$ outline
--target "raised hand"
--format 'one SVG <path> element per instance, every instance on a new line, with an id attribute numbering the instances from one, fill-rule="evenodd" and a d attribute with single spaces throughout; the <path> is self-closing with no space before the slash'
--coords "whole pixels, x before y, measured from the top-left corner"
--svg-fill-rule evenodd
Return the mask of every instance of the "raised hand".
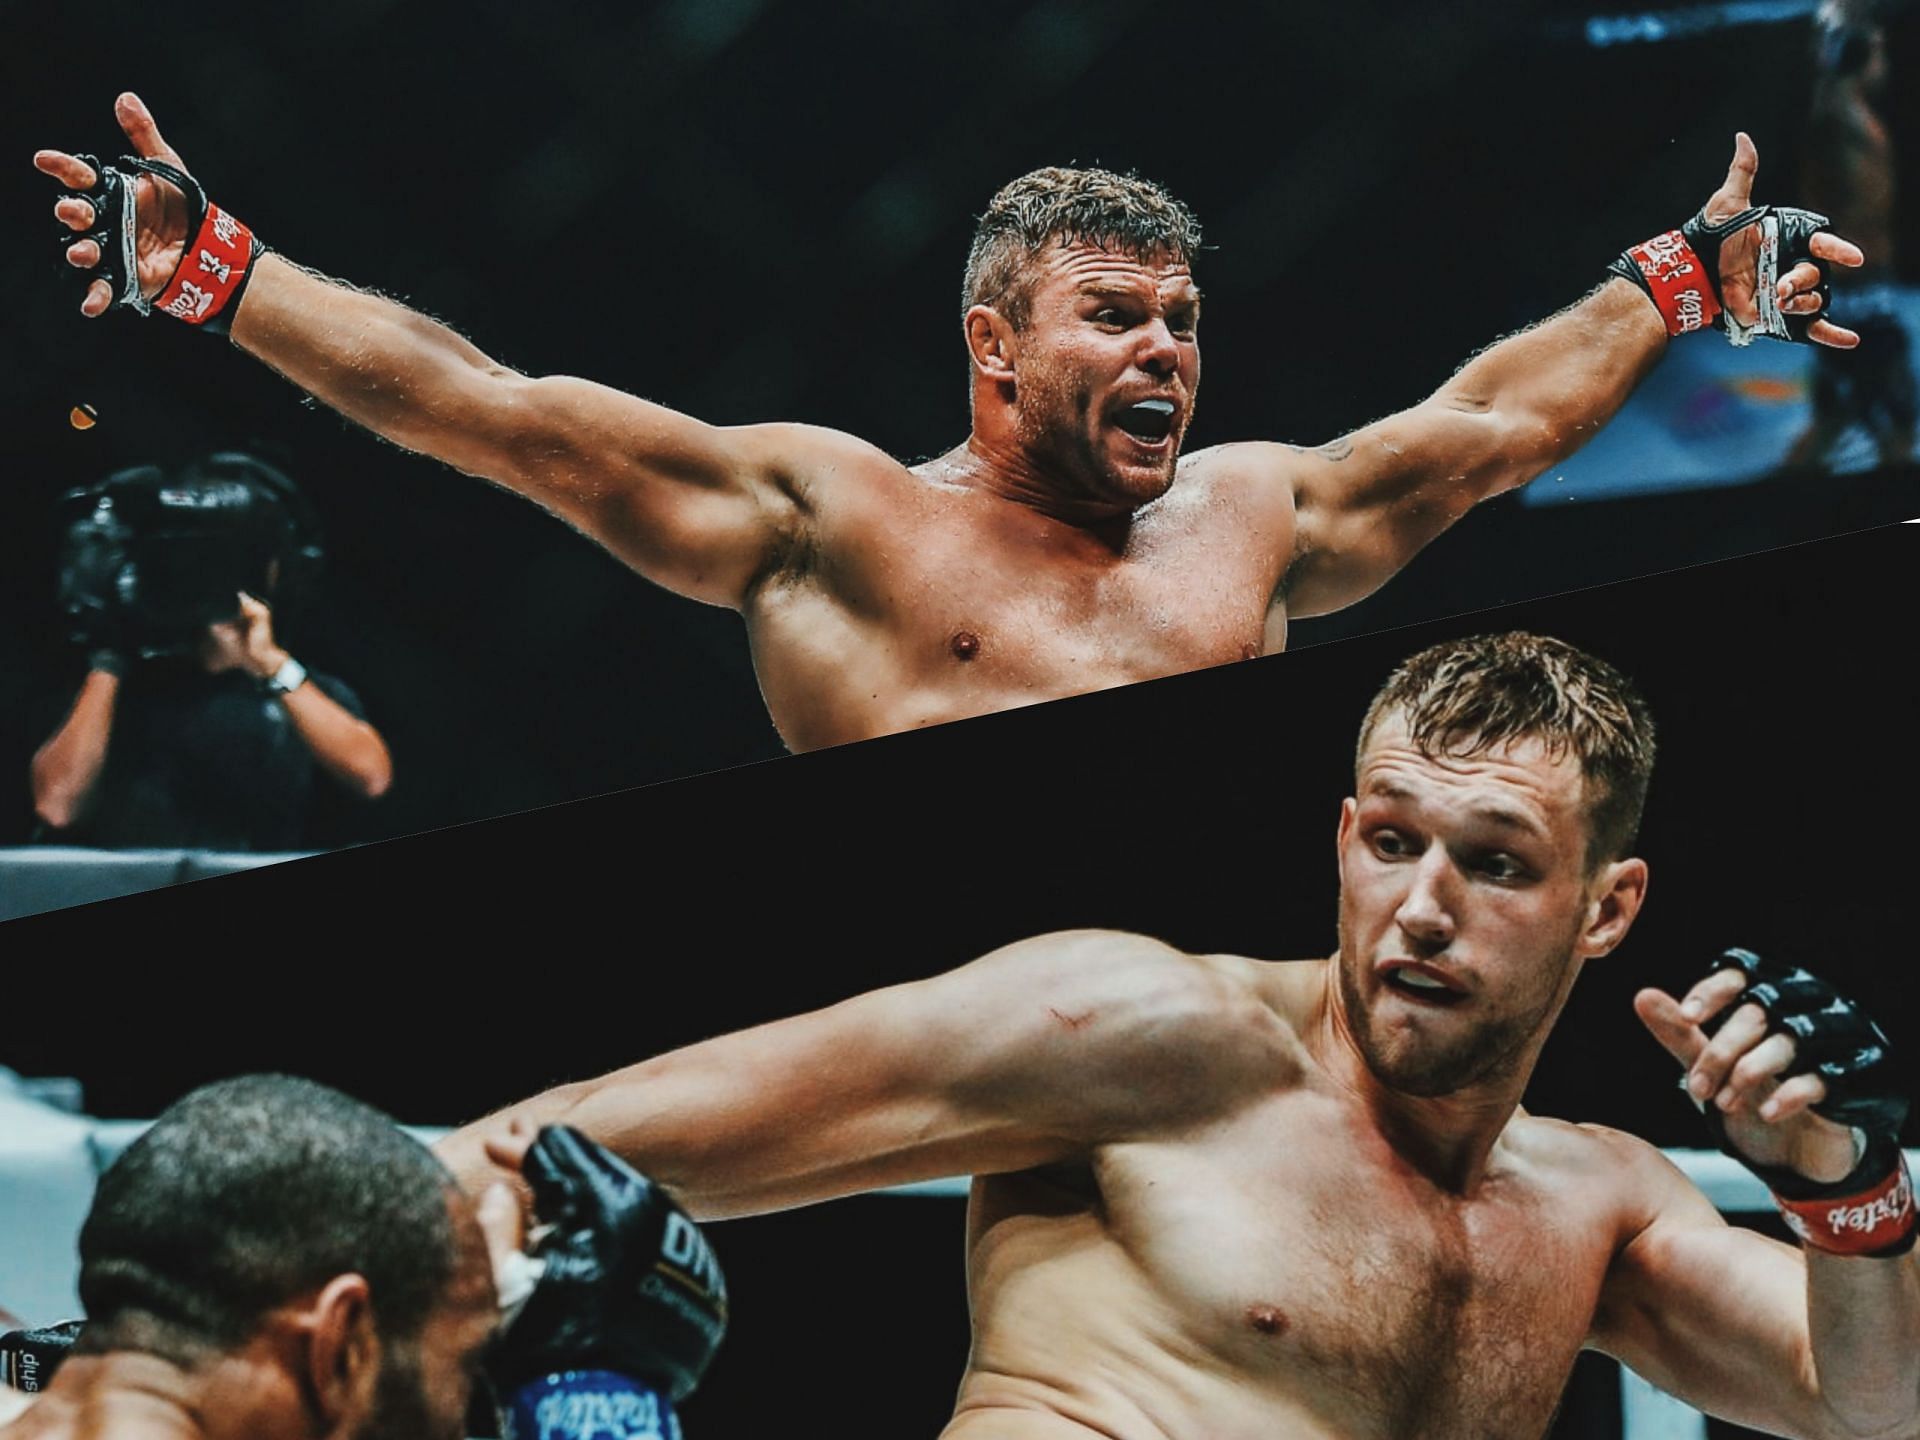
<path id="1" fill-rule="evenodd" d="M 189 236 L 189 203 L 180 188 L 161 177 L 143 173 L 131 178 L 134 212 L 134 272 L 141 297 L 151 301 L 179 268 Z M 54 215 L 69 230 L 83 236 L 66 247 L 68 263 L 84 271 L 98 268 L 103 260 L 102 243 L 117 246 L 120 238 L 98 229 L 102 216 L 90 199 L 68 195 L 55 203 Z M 116 118 L 136 154 L 186 171 L 185 161 L 162 138 L 154 118 L 138 97 L 128 92 L 116 100 Z M 92 191 L 101 182 L 97 169 L 86 159 L 60 150 L 39 150 L 34 157 L 35 167 L 74 191 Z M 80 309 L 89 319 L 105 313 L 116 299 L 113 286 L 104 278 L 96 278 L 88 287 Z"/>
<path id="2" fill-rule="evenodd" d="M 1811 1107 L 1827 1099 L 1827 1083 L 1817 1072 L 1789 1074 L 1799 1053 L 1792 1034 L 1770 1030 L 1768 1017 L 1759 1005 L 1749 1002 L 1722 1016 L 1751 983 L 1745 970 L 1731 967 L 1714 971 L 1679 999 L 1652 987 L 1635 996 L 1635 1012 L 1662 1046 L 1686 1068 L 1685 1089 L 1698 1105 L 1717 1109 L 1728 1141 L 1756 1165 L 1793 1168 L 1810 1179 L 1825 1182 L 1844 1177 L 1858 1158 L 1851 1128 L 1813 1114 Z"/>
<path id="3" fill-rule="evenodd" d="M 1757 225 L 1750 225 L 1724 238 L 1719 251 L 1719 288 L 1722 305 L 1743 325 L 1756 326 L 1760 318 L 1756 297 L 1760 231 Z M 1726 178 L 1705 204 L 1703 218 L 1714 223 L 1734 217 L 1752 205 L 1752 189 L 1758 166 L 1757 150 L 1746 132 L 1736 135 L 1734 153 Z M 1805 259 L 1777 277 L 1776 296 L 1783 314 L 1802 317 L 1817 314 L 1823 302 L 1818 290 L 1824 279 L 1820 266 Z M 1815 259 L 1848 268 L 1863 265 L 1865 256 L 1856 245 L 1822 229 L 1811 237 L 1808 248 Z M 1813 321 L 1808 331 L 1809 340 L 1838 348 L 1851 348 L 1859 344 L 1859 335 L 1824 318 Z"/>

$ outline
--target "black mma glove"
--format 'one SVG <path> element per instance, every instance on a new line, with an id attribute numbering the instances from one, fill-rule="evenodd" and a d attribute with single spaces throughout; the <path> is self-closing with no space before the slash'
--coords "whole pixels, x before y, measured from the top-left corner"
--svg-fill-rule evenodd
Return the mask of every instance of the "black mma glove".
<path id="1" fill-rule="evenodd" d="M 1650 296 L 1665 322 L 1670 338 L 1703 328 L 1716 320 L 1734 345 L 1749 345 L 1755 335 L 1800 342 L 1808 341 L 1811 325 L 1826 314 L 1830 295 L 1826 266 L 1821 266 L 1821 283 L 1810 292 L 1822 298 L 1820 308 L 1808 314 L 1785 314 L 1781 309 L 1776 287 L 1780 276 L 1811 257 L 1810 238 L 1829 224 L 1828 218 L 1810 210 L 1781 206 L 1750 206 L 1718 222 L 1707 221 L 1704 208 L 1683 226 L 1628 249 L 1608 266 L 1608 272 L 1632 281 Z M 1754 298 L 1760 323 L 1751 327 L 1737 320 L 1723 304 L 1719 288 L 1719 261 L 1723 241 L 1752 223 L 1759 226 Z"/>
<path id="2" fill-rule="evenodd" d="M 1720 1148 L 1752 1170 L 1770 1189 L 1788 1227 L 1808 1246 L 1837 1254 L 1877 1256 L 1902 1255 L 1915 1244 L 1912 1188 L 1898 1138 L 1910 1105 L 1892 1062 L 1888 1042 L 1880 1028 L 1829 984 L 1802 968 L 1769 962 L 1744 949 L 1728 949 L 1712 964 L 1711 974 L 1733 968 L 1747 974 L 1747 988 L 1701 1027 L 1709 1034 L 1744 1004 L 1754 1003 L 1766 1014 L 1769 1034 L 1784 1033 L 1794 1038 L 1795 1058 L 1780 1078 L 1812 1073 L 1824 1079 L 1827 1094 L 1811 1111 L 1827 1120 L 1856 1129 L 1865 1136 L 1864 1151 L 1852 1172 L 1835 1183 L 1816 1182 L 1789 1167 L 1757 1164 L 1730 1142 L 1720 1111 L 1709 1103 L 1703 1112 Z"/>
<path id="3" fill-rule="evenodd" d="M 26 1392 L 43 1391 L 66 1354 L 71 1350 L 85 1322 L 76 1320 L 43 1327 L 0 1333 L 0 1384 Z"/>
<path id="4" fill-rule="evenodd" d="M 676 1437 L 680 1431 L 672 1406 L 694 1391 L 725 1331 L 727 1315 L 725 1285 L 719 1266 L 698 1227 L 662 1189 L 571 1127 L 549 1126 L 541 1131 L 521 1164 L 541 1223 L 553 1227 L 534 1251 L 542 1270 L 530 1296 L 508 1322 L 487 1367 L 505 1411 L 507 1440 L 549 1440 L 593 1434 Z"/>
<path id="5" fill-rule="evenodd" d="M 143 316 L 156 309 L 213 333 L 225 334 L 257 260 L 268 249 L 238 219 L 210 203 L 203 189 L 191 175 L 161 161 L 125 155 L 109 166 L 90 154 L 76 157 L 95 171 L 96 183 L 89 189 L 64 191 L 64 197 L 85 201 L 94 211 L 94 225 L 84 233 L 62 232 L 59 239 L 63 250 L 83 239 L 92 239 L 100 249 L 100 264 L 84 273 L 88 284 L 97 278 L 106 280 L 113 292 L 112 308 L 126 308 Z M 137 219 L 135 211 L 135 182 L 140 172 L 156 176 L 178 186 L 188 203 L 187 243 L 174 273 L 151 302 L 142 296 L 136 265 Z"/>

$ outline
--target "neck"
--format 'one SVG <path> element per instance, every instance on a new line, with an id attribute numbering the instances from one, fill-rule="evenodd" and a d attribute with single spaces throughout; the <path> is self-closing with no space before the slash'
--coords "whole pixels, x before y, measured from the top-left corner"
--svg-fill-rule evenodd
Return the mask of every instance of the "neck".
<path id="1" fill-rule="evenodd" d="M 1063 475 L 1008 438 L 998 440 L 976 428 L 965 442 L 926 467 L 942 481 L 984 491 L 1047 519 L 1094 537 L 1108 549 L 1119 550 L 1129 536 L 1137 510 L 1128 501 L 1098 498 L 1076 477 Z"/>
<path id="2" fill-rule="evenodd" d="M 1470 1194 L 1485 1179 L 1493 1151 L 1516 1111 L 1538 1055 L 1538 1040 L 1505 1073 L 1439 1096 L 1413 1095 L 1398 1089 L 1375 1073 L 1355 1037 L 1338 980 L 1338 955 L 1327 964 L 1318 1047 L 1322 1064 L 1337 1083 L 1356 1096 L 1372 1118 L 1378 1133 L 1397 1154 L 1439 1188 L 1458 1194 Z"/>
<path id="3" fill-rule="evenodd" d="M 101 1355 L 73 1355 L 65 1359 L 39 1403 L 22 1418 L 23 1434 L 37 1440 L 91 1440 L 110 1435 L 116 1440 L 321 1440 L 292 1378 L 260 1351 L 258 1340 L 238 1350 L 187 1368 L 144 1352 L 116 1351 Z"/>
<path id="4" fill-rule="evenodd" d="M 22 1433 L 39 1437 L 123 1435 L 130 1440 L 208 1440 L 201 1383 L 192 1372 L 157 1357 L 124 1350 L 103 1355 L 71 1355 L 64 1360 L 44 1393 L 22 1419 Z"/>

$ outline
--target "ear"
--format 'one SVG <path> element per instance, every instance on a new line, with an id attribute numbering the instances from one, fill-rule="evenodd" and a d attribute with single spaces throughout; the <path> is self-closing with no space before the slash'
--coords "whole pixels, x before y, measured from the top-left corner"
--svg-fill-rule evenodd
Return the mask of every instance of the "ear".
<path id="1" fill-rule="evenodd" d="M 1587 916 L 1577 947 L 1582 959 L 1606 955 L 1619 945 L 1631 927 L 1644 901 L 1649 875 L 1646 861 L 1636 858 L 1629 858 L 1602 866 L 1590 889 Z"/>
<path id="2" fill-rule="evenodd" d="M 1339 871 L 1343 884 L 1345 879 L 1345 867 L 1347 843 L 1352 831 L 1357 812 L 1357 800 L 1353 797 L 1347 797 L 1342 803 L 1336 834 L 1336 852 Z"/>
<path id="3" fill-rule="evenodd" d="M 976 370 L 987 380 L 1010 383 L 1014 378 L 1016 345 L 1015 332 L 1004 316 L 987 305 L 975 305 L 969 309 L 964 318 L 965 337 L 971 360 Z"/>
<path id="4" fill-rule="evenodd" d="M 345 1418 L 366 1414 L 372 1409 L 377 1373 L 381 1360 L 381 1346 L 374 1322 L 368 1284 L 362 1276 L 352 1273 L 336 1277 L 321 1289 L 300 1318 L 307 1345 L 306 1365 L 308 1382 L 325 1429 L 333 1429 Z"/>

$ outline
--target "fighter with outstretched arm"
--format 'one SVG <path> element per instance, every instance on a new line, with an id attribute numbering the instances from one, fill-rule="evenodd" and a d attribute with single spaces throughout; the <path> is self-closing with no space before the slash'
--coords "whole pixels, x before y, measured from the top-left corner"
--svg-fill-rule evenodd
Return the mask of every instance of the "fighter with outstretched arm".
<path id="1" fill-rule="evenodd" d="M 1619 673 L 1561 641 L 1515 633 L 1448 642 L 1411 658 L 1387 681 L 1362 724 L 1354 789 L 1338 818 L 1339 948 L 1330 958 L 1287 962 L 1184 953 L 1145 936 L 1089 930 L 1029 938 L 946 973 L 665 1053 L 600 1078 L 558 1087 L 455 1134 L 441 1152 L 471 1189 L 511 1175 L 533 1126 L 572 1124 L 665 1184 L 698 1218 L 753 1214 L 940 1176 L 973 1175 L 966 1253 L 974 1337 L 946 1440 L 1520 1439 L 1545 1433 L 1581 1349 L 1603 1351 L 1700 1409 L 1773 1434 L 1841 1440 L 1920 1434 L 1920 1297 L 1912 1190 L 1897 1141 L 1909 1102 L 1881 1031 L 1819 975 L 1738 949 L 1688 963 L 1677 983 L 1636 996 L 1637 1017 L 1681 1067 L 1716 1139 L 1772 1189 L 1799 1246 L 1733 1227 L 1656 1148 L 1619 1130 L 1529 1114 L 1519 1102 L 1579 973 L 1625 940 L 1647 892 L 1648 864 L 1632 852 L 1654 751 L 1647 709 Z M 1624 1027 L 1610 1047 L 1623 1070 L 1651 1057 Z"/>
<path id="2" fill-rule="evenodd" d="M 789 747 L 803 750 L 1279 651 L 1290 618 L 1334 611 L 1371 593 L 1477 502 L 1522 484 L 1573 452 L 1612 416 L 1676 335 L 1718 323 L 1737 341 L 1758 333 L 1845 347 L 1858 338 L 1820 315 L 1826 265 L 1860 265 L 1862 253 L 1807 212 L 1750 205 L 1757 153 L 1742 134 L 1725 180 L 1693 222 L 1625 253 L 1597 290 L 1548 320 L 1485 349 L 1426 400 L 1319 449 L 1241 442 L 1181 455 L 1200 379 L 1199 294 L 1190 269 L 1200 232 L 1191 212 L 1156 184 L 1099 170 L 1043 169 L 1004 186 L 981 219 L 968 261 L 963 331 L 971 363 L 971 432 L 961 445 L 911 468 L 850 435 L 795 423 L 719 428 L 579 377 L 519 375 L 435 321 L 265 250 L 232 214 L 208 202 L 140 100 L 122 94 L 116 114 L 137 155 L 111 165 L 48 149 L 34 163 L 69 189 L 54 211 L 73 236 L 67 259 L 94 276 L 82 312 L 151 308 L 216 328 L 310 394 L 387 439 L 532 498 L 668 590 L 742 613 L 767 707 Z"/>

